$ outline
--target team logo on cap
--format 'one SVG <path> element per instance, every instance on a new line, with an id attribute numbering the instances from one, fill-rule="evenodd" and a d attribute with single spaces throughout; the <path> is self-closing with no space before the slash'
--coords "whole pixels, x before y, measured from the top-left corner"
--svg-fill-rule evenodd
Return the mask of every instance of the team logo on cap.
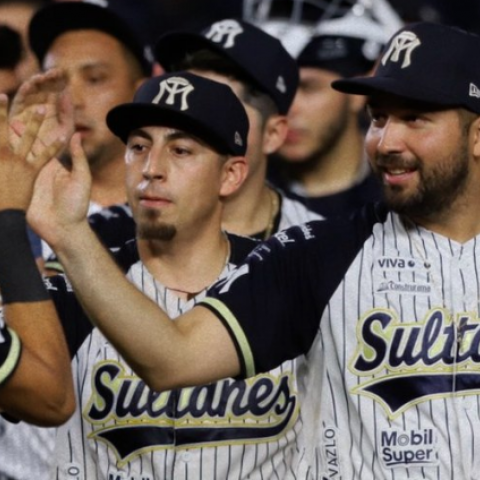
<path id="1" fill-rule="evenodd" d="M 244 31 L 241 25 L 237 21 L 233 20 L 222 20 L 224 21 L 217 22 L 211 25 L 210 29 L 204 36 L 213 42 L 221 44 L 225 49 L 230 48 L 234 46 L 236 37 Z"/>
<path id="2" fill-rule="evenodd" d="M 421 43 L 419 38 L 413 32 L 405 31 L 395 37 L 392 41 L 388 49 L 381 59 L 381 63 L 384 65 L 389 61 L 397 63 L 400 62 L 403 56 L 403 63 L 401 64 L 401 68 L 407 68 L 411 63 L 411 57 L 412 53 Z"/>
<path id="3" fill-rule="evenodd" d="M 163 80 L 159 83 L 159 92 L 152 101 L 152 103 L 158 104 L 163 101 L 167 105 L 174 105 L 182 111 L 187 110 L 189 107 L 187 100 L 188 95 L 194 90 L 194 86 L 186 79 L 182 77 L 170 77 L 170 78 Z"/>

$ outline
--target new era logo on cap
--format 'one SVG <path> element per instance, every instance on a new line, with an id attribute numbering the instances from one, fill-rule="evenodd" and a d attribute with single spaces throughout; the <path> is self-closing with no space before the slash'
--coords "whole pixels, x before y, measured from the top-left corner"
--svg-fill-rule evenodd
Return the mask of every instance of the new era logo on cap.
<path id="1" fill-rule="evenodd" d="M 480 98 L 480 90 L 475 84 L 471 83 L 470 82 L 469 91 L 469 95 L 472 97 Z"/>

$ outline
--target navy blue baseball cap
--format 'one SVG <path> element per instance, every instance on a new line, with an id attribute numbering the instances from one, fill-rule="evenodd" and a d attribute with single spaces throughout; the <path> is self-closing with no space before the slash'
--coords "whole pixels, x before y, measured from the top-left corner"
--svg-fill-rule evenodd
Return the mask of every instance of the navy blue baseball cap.
<path id="1" fill-rule="evenodd" d="M 137 91 L 132 102 L 114 107 L 108 114 L 106 119 L 108 128 L 126 144 L 129 134 L 135 129 L 148 126 L 165 126 L 179 129 L 196 136 L 210 145 L 220 153 L 244 157 L 246 150 L 249 125 L 248 118 L 243 105 L 229 86 L 188 72 L 175 72 L 151 78 L 144 82 Z"/>
<path id="2" fill-rule="evenodd" d="M 388 43 L 378 63 L 372 76 L 337 80 L 331 83 L 333 88 L 342 92 L 369 96 L 378 93 L 388 93 L 408 99 L 420 101 L 441 107 L 454 108 L 464 108 L 480 115 L 480 62 L 476 60 L 480 49 L 480 36 L 455 27 L 427 22 L 419 22 L 407 26 L 398 31 Z"/>
<path id="3" fill-rule="evenodd" d="M 165 70 L 172 71 L 174 65 L 183 59 L 187 54 L 203 49 L 207 49 L 218 52 L 233 61 L 252 82 L 261 90 L 270 96 L 281 114 L 287 113 L 295 95 L 299 83 L 298 68 L 295 61 L 279 40 L 255 26 L 244 21 L 233 19 L 226 19 L 215 22 L 199 33 L 183 31 L 174 31 L 164 34 L 158 39 L 154 48 L 155 58 Z"/>
<path id="4" fill-rule="evenodd" d="M 302 49 L 297 58 L 297 64 L 301 67 L 312 67 L 332 72 L 337 74 L 342 77 L 349 77 L 357 75 L 365 75 L 373 68 L 383 47 L 381 43 L 360 38 L 343 35 L 322 34 L 311 38 L 307 45 Z"/>
<path id="5" fill-rule="evenodd" d="M 33 16 L 29 25 L 29 39 L 30 47 L 41 64 L 44 58 L 55 39 L 64 33 L 74 30 L 98 30 L 114 37 L 126 46 L 138 60 L 145 75 L 150 77 L 153 66 L 153 55 L 150 48 L 141 37 L 134 27 L 133 22 L 129 22 L 124 16 L 120 9 L 115 9 L 115 0 L 111 0 L 109 5 L 108 0 L 86 1 L 69 1 L 53 3 L 39 9 Z"/>

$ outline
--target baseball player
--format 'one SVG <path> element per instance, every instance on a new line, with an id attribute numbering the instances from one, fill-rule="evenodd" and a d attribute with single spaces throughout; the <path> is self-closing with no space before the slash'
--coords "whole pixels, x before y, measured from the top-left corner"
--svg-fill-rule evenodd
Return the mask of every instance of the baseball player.
<path id="1" fill-rule="evenodd" d="M 54 476 L 60 479 L 126 478 L 130 479 L 211 478 L 307 478 L 308 470 L 302 433 L 301 394 L 295 372 L 304 365 L 301 359 L 286 362 L 278 368 L 248 381 L 231 379 L 194 388 L 180 388 L 161 393 L 153 390 L 134 373 L 123 357 L 92 324 L 78 302 L 67 279 L 60 276 L 49 278 L 47 284 L 65 329 L 70 349 L 74 355 L 72 365 L 76 385 L 77 409 L 72 419 L 57 431 Z M 107 118 L 108 125 L 126 144 L 127 190 L 137 226 L 137 240 L 127 243 L 114 257 L 128 279 L 155 308 L 161 307 L 173 318 L 187 311 L 206 296 L 206 287 L 229 273 L 259 243 L 251 239 L 223 233 L 220 227 L 223 199 L 236 193 L 246 175 L 247 166 L 244 158 L 248 129 L 248 118 L 241 104 L 228 86 L 185 72 L 176 72 L 146 81 L 138 91 L 133 102 L 114 108 Z M 54 178 L 61 179 L 62 173 L 45 170 L 37 186 L 35 210 L 41 218 L 64 210 L 62 205 L 50 202 L 45 190 Z M 88 189 L 88 179 L 79 175 L 86 166 L 74 164 L 77 185 L 69 185 L 70 201 L 67 212 L 79 204 L 75 191 Z M 87 207 L 88 193 L 80 203 Z"/>
<path id="2" fill-rule="evenodd" d="M 137 294 L 88 229 L 85 219 L 79 219 L 78 210 L 41 226 L 48 234 L 53 224 L 62 225 L 62 232 L 51 238 L 80 299 L 95 322 L 141 376 L 156 390 L 212 381 L 225 376 L 254 375 L 307 351 L 308 361 L 300 381 L 309 393 L 304 411 L 312 441 L 314 474 L 319 478 L 380 479 L 477 479 L 480 381 L 478 377 L 479 311 L 479 196 L 480 66 L 472 60 L 480 47 L 480 37 L 452 27 L 429 23 L 409 24 L 392 37 L 372 77 L 335 81 L 334 87 L 348 93 L 367 95 L 371 120 L 365 144 L 373 167 L 382 179 L 387 205 L 366 207 L 352 218 L 313 222 L 281 232 L 255 249 L 241 265 L 209 292 L 205 300 L 173 322 Z M 84 244 L 91 256 L 80 256 Z"/>
<path id="3" fill-rule="evenodd" d="M 299 202 L 293 201 L 266 182 L 267 156 L 277 150 L 284 141 L 287 131 L 286 115 L 294 97 L 298 83 L 298 69 L 294 61 L 279 40 L 253 25 L 236 19 L 225 19 L 213 23 L 199 33 L 172 31 L 160 37 L 154 49 L 156 59 L 166 71 L 187 70 L 229 85 L 241 100 L 249 116 L 250 126 L 247 155 L 249 166 L 249 175 L 238 193 L 227 200 L 222 224 L 227 231 L 264 240 L 278 231 L 303 222 L 323 218 L 307 209 Z"/>
<path id="4" fill-rule="evenodd" d="M 25 249 L 30 249 L 25 218 L 25 211 L 29 203 L 28 196 L 37 175 L 43 165 L 54 155 L 58 154 L 65 146 L 65 139 L 58 137 L 52 142 L 46 133 L 49 127 L 46 104 L 33 112 L 24 123 L 10 125 L 7 120 L 8 97 L 3 93 L 0 97 L 0 228 L 2 232 L 0 240 L 0 289 L 2 296 L 2 307 L 9 320 L 7 324 L 0 320 L 0 412 L 14 416 L 18 419 L 44 426 L 60 424 L 68 419 L 74 408 L 73 384 L 68 363 L 68 353 L 65 340 L 33 256 L 18 255 L 9 246 L 14 243 Z M 19 185 L 12 186 L 10 176 L 17 177 Z M 46 80 L 51 84 L 52 80 L 51 74 Z"/>

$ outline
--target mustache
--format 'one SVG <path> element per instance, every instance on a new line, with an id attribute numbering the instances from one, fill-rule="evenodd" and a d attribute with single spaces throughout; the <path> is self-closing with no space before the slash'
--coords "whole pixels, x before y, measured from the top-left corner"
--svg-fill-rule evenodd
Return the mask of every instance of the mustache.
<path id="1" fill-rule="evenodd" d="M 399 154 L 376 154 L 374 160 L 375 166 L 382 168 L 391 168 L 414 169 L 420 169 L 421 165 L 420 161 L 416 158 L 406 158 Z"/>

